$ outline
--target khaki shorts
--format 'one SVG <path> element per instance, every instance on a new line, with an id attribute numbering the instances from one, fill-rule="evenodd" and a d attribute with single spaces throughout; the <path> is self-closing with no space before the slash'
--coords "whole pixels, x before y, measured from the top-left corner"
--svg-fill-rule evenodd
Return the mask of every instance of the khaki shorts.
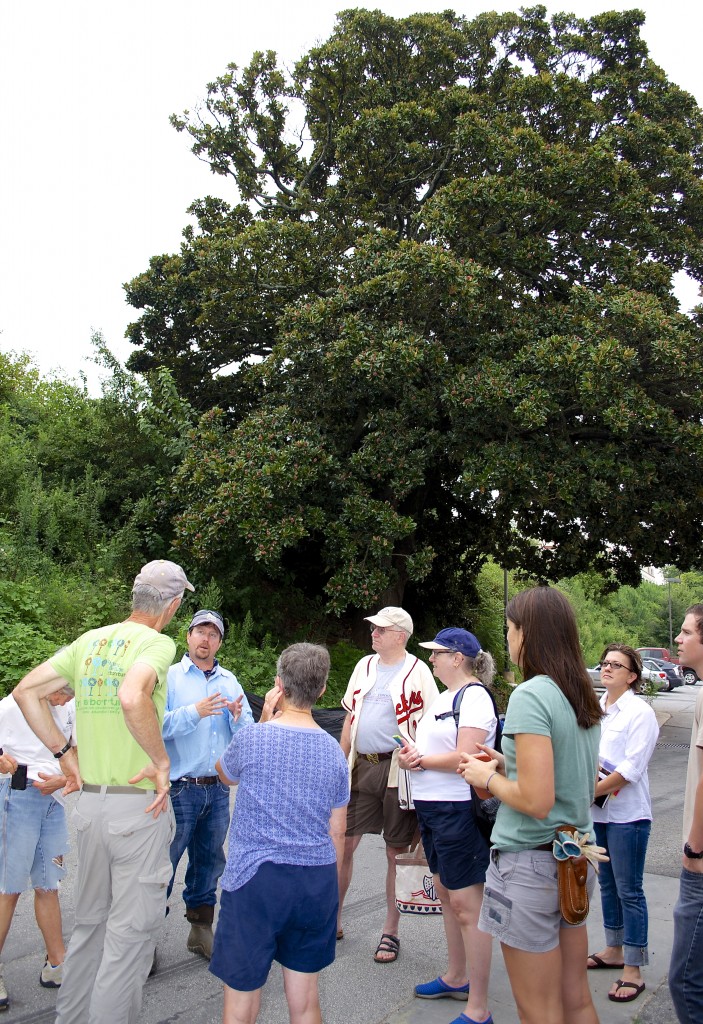
<path id="1" fill-rule="evenodd" d="M 415 812 L 401 809 L 398 802 L 398 787 L 387 788 L 391 762 L 390 758 L 373 765 L 365 756 L 359 755 L 352 773 L 350 802 L 347 811 L 347 837 L 369 834 L 382 834 L 387 845 L 399 848 L 409 846 L 417 828 L 417 818 Z"/>
<path id="2" fill-rule="evenodd" d="M 478 929 L 492 935 L 509 947 L 536 953 L 547 952 L 559 946 L 559 933 L 562 928 L 583 927 L 587 922 L 572 926 L 561 917 L 558 894 L 557 863 L 551 851 L 529 850 L 514 852 L 499 852 L 493 848 L 486 876 Z M 587 884 L 590 899 L 595 885 L 595 872 L 589 866 Z"/>

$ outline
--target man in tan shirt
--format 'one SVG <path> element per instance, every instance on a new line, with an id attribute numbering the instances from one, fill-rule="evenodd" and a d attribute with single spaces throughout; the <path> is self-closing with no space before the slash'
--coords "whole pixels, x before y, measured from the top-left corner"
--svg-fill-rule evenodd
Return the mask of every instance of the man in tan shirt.
<path id="1" fill-rule="evenodd" d="M 703 688 L 698 695 L 694 715 L 684 802 L 683 861 L 680 883 L 680 895 L 674 910 L 674 936 L 670 968 L 669 983 L 673 1002 L 681 1024 L 703 1024 Z M 688 609 L 677 640 L 679 662 L 695 669 L 699 678 L 703 678 L 703 604 L 695 604 Z"/>

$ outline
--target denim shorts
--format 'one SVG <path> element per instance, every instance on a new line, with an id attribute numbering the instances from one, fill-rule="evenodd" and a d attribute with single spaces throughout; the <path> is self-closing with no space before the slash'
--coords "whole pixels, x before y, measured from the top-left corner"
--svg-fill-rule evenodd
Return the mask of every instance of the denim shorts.
<path id="1" fill-rule="evenodd" d="M 471 800 L 463 801 L 419 801 L 415 802 L 423 846 L 430 869 L 448 890 L 457 890 L 484 882 L 489 859 L 489 847 L 476 826 Z"/>
<path id="2" fill-rule="evenodd" d="M 232 989 L 251 992 L 264 986 L 274 960 L 291 970 L 303 973 L 317 973 L 334 961 L 336 945 L 336 921 L 338 905 L 337 870 L 335 863 L 321 866 L 299 866 L 264 862 L 248 882 L 234 891 L 222 890 L 210 971 Z"/>
<path id="3" fill-rule="evenodd" d="M 560 929 L 585 925 L 586 921 L 574 926 L 568 924 L 561 916 L 558 896 L 557 863 L 550 850 L 529 850 L 511 853 L 492 850 L 490 863 L 487 872 L 479 924 L 480 930 L 490 933 L 502 943 L 512 948 L 538 953 L 550 951 L 558 946 Z M 591 899 L 595 883 L 595 872 L 589 866 L 587 886 Z"/>
<path id="4" fill-rule="evenodd" d="M 64 807 L 52 796 L 45 796 L 28 781 L 26 790 L 11 790 L 9 777 L 0 783 L 0 806 L 2 810 L 2 836 L 0 844 L 0 894 L 20 893 L 30 888 L 45 890 L 56 890 L 65 873 L 64 857 L 68 849 L 68 835 Z"/>

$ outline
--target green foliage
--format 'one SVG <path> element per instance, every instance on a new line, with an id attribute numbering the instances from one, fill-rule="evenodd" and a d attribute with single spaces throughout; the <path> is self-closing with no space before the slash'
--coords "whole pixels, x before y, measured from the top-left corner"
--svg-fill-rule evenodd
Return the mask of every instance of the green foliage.
<path id="1" fill-rule="evenodd" d="M 331 661 L 331 669 L 326 691 L 319 703 L 326 707 L 339 707 L 354 668 L 360 659 L 367 653 L 355 645 L 346 641 L 340 641 L 333 644 L 328 645 Z"/>
<path id="2" fill-rule="evenodd" d="M 142 313 L 130 329 L 135 370 L 166 368 L 194 410 L 209 410 L 189 435 L 167 507 L 176 517 L 177 549 L 211 575 L 219 561 L 227 574 L 293 589 L 337 615 L 404 600 L 428 617 L 466 617 L 477 605 L 476 576 L 486 558 L 547 581 L 594 569 L 616 582 L 637 583 L 641 563 L 700 564 L 703 370 L 702 315 L 681 315 L 672 292 L 672 274 L 680 270 L 703 280 L 703 116 L 692 97 L 671 83 L 647 55 L 637 10 L 583 19 L 534 7 L 517 14 L 484 14 L 470 20 L 448 12 L 397 19 L 364 10 L 344 11 L 331 37 L 304 56 L 288 74 L 270 53 L 257 53 L 243 71 L 232 65 L 209 86 L 203 109 L 172 119 L 177 130 L 189 133 L 195 154 L 237 185 L 233 205 L 207 198 L 193 205 L 199 227 L 186 230 L 179 255 L 158 257 L 127 288 L 128 300 Z"/>
<path id="3" fill-rule="evenodd" d="M 268 632 L 258 641 L 253 637 L 254 621 L 248 612 L 241 624 L 232 624 L 226 639 L 221 649 L 221 659 L 236 675 L 243 688 L 263 696 L 273 686 L 276 674 L 277 648 Z"/>
<path id="4" fill-rule="evenodd" d="M 38 586 L 25 582 L 16 582 L 0 579 L 0 697 L 6 696 L 30 669 L 56 652 L 59 644 L 45 625 L 45 610 Z"/>

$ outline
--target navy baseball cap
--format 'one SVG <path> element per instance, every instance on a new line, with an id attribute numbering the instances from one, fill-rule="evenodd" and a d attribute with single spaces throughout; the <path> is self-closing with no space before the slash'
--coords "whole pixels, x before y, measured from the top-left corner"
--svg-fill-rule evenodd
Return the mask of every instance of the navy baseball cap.
<path id="1" fill-rule="evenodd" d="M 457 652 L 467 657 L 474 658 L 481 652 L 481 646 L 475 635 L 465 629 L 450 627 L 439 631 L 433 641 L 419 643 L 419 646 L 432 650 L 448 650 Z"/>

